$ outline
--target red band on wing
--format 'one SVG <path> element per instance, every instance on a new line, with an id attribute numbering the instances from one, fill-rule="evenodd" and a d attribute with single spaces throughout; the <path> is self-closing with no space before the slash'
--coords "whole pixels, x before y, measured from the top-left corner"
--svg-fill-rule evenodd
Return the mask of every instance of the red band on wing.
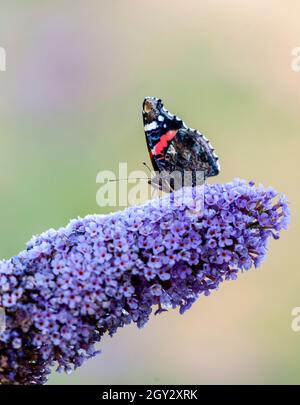
<path id="1" fill-rule="evenodd" d="M 150 156 L 156 156 L 162 153 L 167 146 L 168 146 L 168 142 L 174 138 L 177 132 L 177 130 L 170 130 L 163 135 L 162 135 L 159 141 L 150 152 Z"/>

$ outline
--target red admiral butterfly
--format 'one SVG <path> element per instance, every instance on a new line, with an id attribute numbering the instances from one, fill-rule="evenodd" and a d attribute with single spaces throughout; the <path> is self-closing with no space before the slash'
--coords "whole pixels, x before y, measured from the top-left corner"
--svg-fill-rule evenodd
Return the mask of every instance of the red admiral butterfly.
<path id="1" fill-rule="evenodd" d="M 219 175 L 220 167 L 218 161 L 218 156 L 214 153 L 214 149 L 207 139 L 198 131 L 187 127 L 185 123 L 178 117 L 170 113 L 164 108 L 162 100 L 152 97 L 145 97 L 143 104 L 143 119 L 147 145 L 154 170 L 160 174 L 154 177 L 150 182 L 153 186 L 166 190 L 163 184 L 165 179 L 161 177 L 163 173 L 169 174 L 174 172 L 181 173 L 182 179 L 184 173 L 188 172 L 193 174 L 192 181 L 193 186 L 198 185 L 196 173 L 201 173 L 202 183 L 208 177 Z M 175 187 L 169 185 L 169 191 Z"/>

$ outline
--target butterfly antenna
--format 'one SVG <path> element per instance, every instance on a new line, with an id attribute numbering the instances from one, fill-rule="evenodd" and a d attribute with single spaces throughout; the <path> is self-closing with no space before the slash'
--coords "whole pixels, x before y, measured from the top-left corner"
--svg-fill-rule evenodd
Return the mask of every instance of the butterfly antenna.
<path id="1" fill-rule="evenodd" d="M 137 180 L 149 180 L 149 178 L 147 177 L 137 177 L 135 178 L 129 178 L 113 179 L 109 179 L 109 182 L 117 182 L 122 181 Z"/>
<path id="2" fill-rule="evenodd" d="M 151 175 L 152 173 L 152 171 L 148 164 L 144 161 L 142 162 L 145 167 L 147 168 Z"/>

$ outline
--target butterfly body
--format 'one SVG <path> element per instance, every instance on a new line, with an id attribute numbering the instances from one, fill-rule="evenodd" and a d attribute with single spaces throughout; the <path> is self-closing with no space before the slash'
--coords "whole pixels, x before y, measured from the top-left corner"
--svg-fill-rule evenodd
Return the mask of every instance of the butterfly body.
<path id="1" fill-rule="evenodd" d="M 218 174 L 220 170 L 217 156 L 208 140 L 198 131 L 187 127 L 185 123 L 178 117 L 170 113 L 165 109 L 161 100 L 153 97 L 146 97 L 143 104 L 143 115 L 145 135 L 148 148 L 154 171 L 170 173 L 177 172 L 183 173 L 188 172 L 201 172 L 204 179 Z"/>

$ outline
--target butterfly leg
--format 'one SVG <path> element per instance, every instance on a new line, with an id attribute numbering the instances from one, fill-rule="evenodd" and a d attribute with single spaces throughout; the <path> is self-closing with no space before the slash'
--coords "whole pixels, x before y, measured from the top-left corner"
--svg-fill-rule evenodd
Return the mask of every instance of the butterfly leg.
<path id="1" fill-rule="evenodd" d="M 149 179 L 148 184 L 157 189 L 164 192 L 169 193 L 173 192 L 174 190 L 169 182 L 167 178 L 164 178 L 160 173 Z"/>

